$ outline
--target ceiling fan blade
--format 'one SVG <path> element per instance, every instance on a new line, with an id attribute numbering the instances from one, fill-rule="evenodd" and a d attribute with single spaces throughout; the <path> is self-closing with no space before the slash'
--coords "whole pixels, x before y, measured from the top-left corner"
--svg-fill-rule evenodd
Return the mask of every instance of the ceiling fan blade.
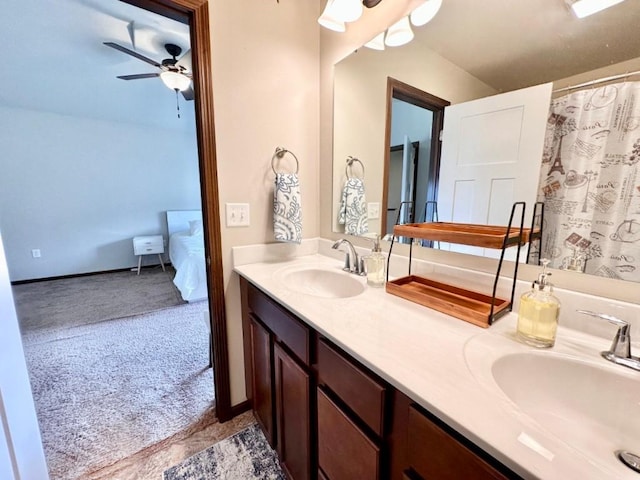
<path id="1" fill-rule="evenodd" d="M 132 80 L 150 78 L 154 78 L 159 77 L 159 73 L 148 73 L 146 74 L 137 74 L 129 75 L 117 76 L 117 78 L 125 80 Z"/>
<path id="2" fill-rule="evenodd" d="M 194 91 L 192 86 L 190 86 L 187 90 L 181 91 L 182 94 L 185 100 L 189 101 L 194 100 Z"/>
<path id="3" fill-rule="evenodd" d="M 136 58 L 152 65 L 156 67 L 161 68 L 161 64 L 153 60 L 138 53 L 127 48 L 112 42 L 103 42 L 103 44 L 110 47 L 132 56 Z"/>

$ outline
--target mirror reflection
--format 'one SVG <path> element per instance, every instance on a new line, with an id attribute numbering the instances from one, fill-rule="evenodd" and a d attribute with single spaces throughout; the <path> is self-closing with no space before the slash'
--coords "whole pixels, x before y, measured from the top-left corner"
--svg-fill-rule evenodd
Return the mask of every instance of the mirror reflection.
<path id="1" fill-rule="evenodd" d="M 625 74 L 640 69 L 640 43 L 625 26 L 640 20 L 640 6 L 623 1 L 622 10 L 601 12 L 596 22 L 578 24 L 561 2 L 547 1 L 546 23 L 538 20 L 541 11 L 528 12 L 533 6 L 509 5 L 496 1 L 483 2 L 482 8 L 466 0 L 447 1 L 433 22 L 415 30 L 416 39 L 408 45 L 380 52 L 362 48 L 336 65 L 334 95 L 334 200 L 340 197 L 346 178 L 341 170 L 348 155 L 358 157 L 366 167 L 365 185 L 369 232 L 388 233 L 398 217 L 401 223 L 424 220 L 426 201 L 437 200 L 440 220 L 453 221 L 444 215 L 438 175 L 445 165 L 433 171 L 439 157 L 439 129 L 431 131 L 430 137 L 420 137 L 406 128 L 394 128 L 395 104 L 388 110 L 386 102 L 389 98 L 388 77 L 455 105 L 552 80 L 556 89 L 620 73 Z M 530 211 L 538 195 L 545 205 L 545 234 L 542 249 L 554 267 L 634 281 L 640 281 L 640 250 L 640 191 L 635 171 L 640 130 L 635 138 L 636 118 L 640 117 L 634 93 L 622 96 L 622 84 L 631 92 L 638 92 L 637 75 L 555 93 L 551 111 L 547 100 L 541 128 L 538 162 L 539 193 L 530 177 L 524 180 L 534 189 L 526 200 Z M 528 40 L 504 40 L 509 30 L 516 30 L 527 20 L 544 41 L 537 41 L 526 34 Z M 392 153 L 392 146 L 396 151 L 417 152 L 418 166 L 412 165 L 412 155 L 403 155 L 401 160 Z M 432 169 L 426 176 L 427 184 L 420 175 L 420 163 L 426 157 Z M 465 29 L 466 52 L 455 35 L 438 35 Z M 564 41 L 582 41 L 578 56 L 572 45 L 559 44 Z M 408 201 L 413 204 L 398 216 L 399 202 Z M 489 213 L 490 224 L 506 224 Z M 419 128 L 429 131 L 428 120 L 421 119 Z M 496 29 L 495 18 L 502 18 L 506 26 Z M 553 53 L 549 49 L 549 34 L 556 41 Z M 562 52 L 571 54 L 561 62 L 557 59 Z M 345 232 L 335 219 L 334 231 Z M 554 162 L 559 154 L 564 172 Z M 493 37 L 504 45 L 500 48 L 491 42 Z M 572 32 L 567 36 L 558 36 L 558 31 Z M 614 109 L 605 114 L 605 103 Z M 445 131 L 443 153 L 448 147 Z M 613 166 L 623 166 L 615 175 Z M 520 51 L 518 56 L 512 50 L 517 45 Z M 599 68 L 623 61 L 604 70 Z M 339 202 L 333 201 L 336 215 Z M 426 37 L 430 47 L 421 44 Z M 406 148 L 417 141 L 417 148 Z M 624 142 L 609 140 L 624 137 Z"/>

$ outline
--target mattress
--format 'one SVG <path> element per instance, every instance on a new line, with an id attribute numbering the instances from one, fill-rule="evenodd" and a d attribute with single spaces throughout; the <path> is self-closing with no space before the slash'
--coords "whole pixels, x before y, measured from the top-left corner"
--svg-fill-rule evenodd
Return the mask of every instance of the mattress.
<path id="1" fill-rule="evenodd" d="M 189 231 L 174 232 L 170 237 L 169 246 L 169 256 L 172 264 L 176 272 L 173 282 L 180 291 L 183 299 L 189 302 L 208 299 L 205 261 L 204 242 L 204 236 L 201 234 L 191 236 Z"/>

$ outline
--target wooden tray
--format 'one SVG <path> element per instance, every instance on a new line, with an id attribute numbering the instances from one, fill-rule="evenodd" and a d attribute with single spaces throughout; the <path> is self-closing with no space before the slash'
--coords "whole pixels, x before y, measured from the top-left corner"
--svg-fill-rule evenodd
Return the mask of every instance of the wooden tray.
<path id="1" fill-rule="evenodd" d="M 427 223 L 413 223 L 394 226 L 393 235 L 460 244 L 499 249 L 503 247 L 503 242 L 508 229 L 504 226 L 498 226 L 441 222 L 431 222 Z M 507 245 L 517 245 L 519 234 L 519 228 L 512 227 L 509 231 Z M 523 229 L 523 235 L 522 244 L 528 243 L 529 239 L 530 229 Z"/>
<path id="2" fill-rule="evenodd" d="M 386 292 L 431 308 L 484 328 L 490 326 L 490 316 L 492 297 L 484 294 L 417 276 L 409 275 L 386 283 Z M 499 298 L 495 298 L 494 315 L 505 310 L 510 306 L 510 302 Z"/>

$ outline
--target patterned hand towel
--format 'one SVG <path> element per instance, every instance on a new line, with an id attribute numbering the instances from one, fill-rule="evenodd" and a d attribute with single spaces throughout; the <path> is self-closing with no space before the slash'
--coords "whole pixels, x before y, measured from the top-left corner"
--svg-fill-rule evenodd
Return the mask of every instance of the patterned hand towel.
<path id="1" fill-rule="evenodd" d="M 368 226 L 367 209 L 365 195 L 364 182 L 359 178 L 349 178 L 344 185 L 339 215 L 339 223 L 345 225 L 345 234 L 360 235 L 368 232 Z"/>
<path id="2" fill-rule="evenodd" d="M 277 173 L 275 178 L 274 199 L 274 234 L 275 240 L 283 242 L 301 243 L 302 238 L 301 199 L 299 181 L 297 174 Z"/>

